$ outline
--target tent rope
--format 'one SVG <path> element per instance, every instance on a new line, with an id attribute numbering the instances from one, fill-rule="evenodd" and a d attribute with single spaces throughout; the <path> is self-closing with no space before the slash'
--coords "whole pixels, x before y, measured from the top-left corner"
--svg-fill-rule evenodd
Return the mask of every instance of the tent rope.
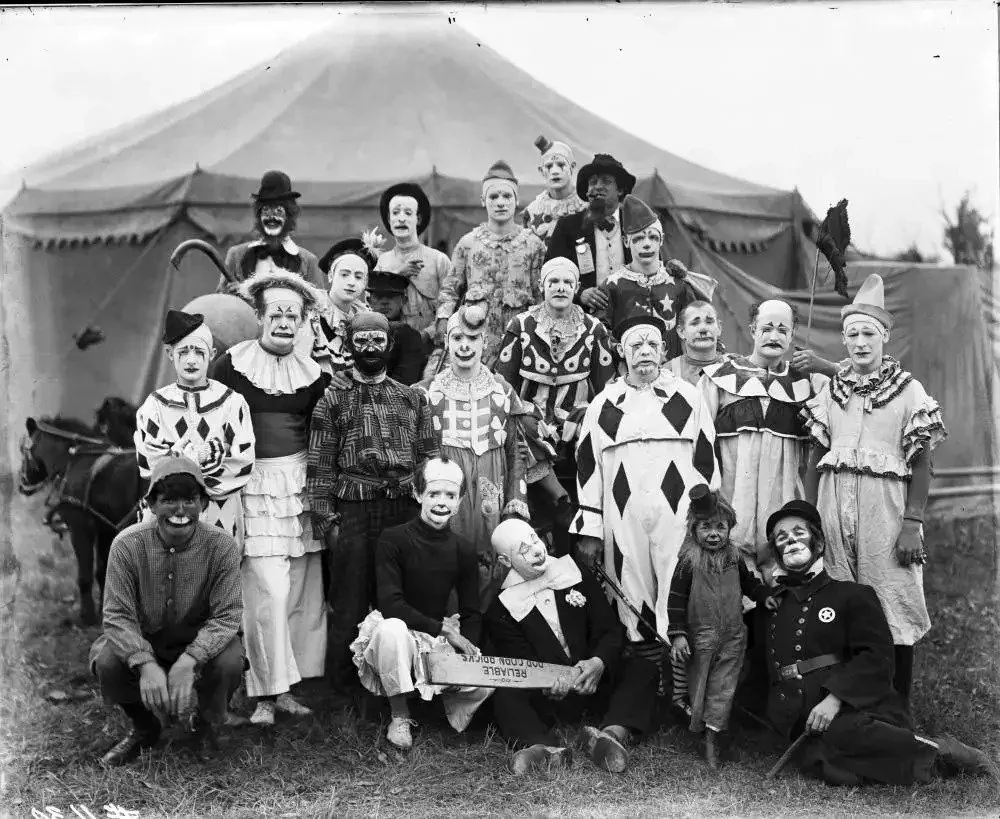
<path id="1" fill-rule="evenodd" d="M 170 223 L 160 227 L 152 236 L 146 247 L 112 289 L 102 300 L 89 319 L 83 326 L 85 328 L 90 327 L 109 305 L 135 270 L 137 270 L 148 254 L 157 244 L 163 233 Z M 64 356 L 70 353 L 77 347 L 75 339 L 64 351 Z"/>

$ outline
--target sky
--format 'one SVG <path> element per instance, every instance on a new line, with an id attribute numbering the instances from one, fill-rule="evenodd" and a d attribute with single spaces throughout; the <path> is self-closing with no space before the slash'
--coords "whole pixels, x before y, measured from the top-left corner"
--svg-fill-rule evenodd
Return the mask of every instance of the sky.
<path id="1" fill-rule="evenodd" d="M 941 209 L 952 210 L 967 189 L 977 207 L 997 225 L 1000 214 L 997 8 L 986 0 L 740 4 L 426 4 L 423 8 L 447 13 L 488 45 L 550 87 L 632 133 L 691 161 L 772 187 L 799 190 L 816 213 L 848 197 L 855 244 L 867 252 L 893 254 L 915 243 L 923 252 L 943 255 Z M 17 176 L 27 164 L 79 140 L 203 92 L 363 7 L 341 4 L 328 6 L 104 7 L 0 9 L 0 77 L 7 116 L 0 132 L 0 177 Z"/>

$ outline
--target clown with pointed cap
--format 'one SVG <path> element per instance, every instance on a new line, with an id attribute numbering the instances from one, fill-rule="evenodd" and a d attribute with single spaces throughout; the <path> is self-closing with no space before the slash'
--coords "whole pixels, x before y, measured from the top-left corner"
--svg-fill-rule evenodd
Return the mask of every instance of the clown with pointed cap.
<path id="1" fill-rule="evenodd" d="M 791 366 L 786 360 L 798 322 L 797 310 L 783 299 L 769 299 L 751 306 L 749 331 L 754 347 L 749 356 L 729 355 L 714 364 L 705 366 L 699 383 L 715 425 L 722 476 L 721 492 L 736 512 L 736 524 L 730 536 L 752 569 L 767 571 L 771 563 L 763 528 L 768 514 L 779 505 L 805 495 L 801 475 L 807 452 L 807 432 L 800 415 L 804 402 L 815 396 L 821 385 L 821 376 L 814 377 Z"/>
<path id="2" fill-rule="evenodd" d="M 996 764 L 983 752 L 946 737 L 930 739 L 915 735 L 907 703 L 893 684 L 894 638 L 886 618 L 885 603 L 871 586 L 832 577 L 830 538 L 838 536 L 825 527 L 825 517 L 809 501 L 792 500 L 770 515 L 766 523 L 766 534 L 777 565 L 775 572 L 777 607 L 768 612 L 765 647 L 770 684 L 766 716 L 773 728 L 792 739 L 804 732 L 811 735 L 795 759 L 802 772 L 836 786 L 856 786 L 868 783 L 910 785 L 957 772 L 996 776 Z"/>
<path id="3" fill-rule="evenodd" d="M 372 548 L 385 528 L 407 523 L 418 512 L 411 493 L 418 465 L 439 453 L 439 445 L 424 392 L 400 383 L 385 374 L 392 346 L 389 322 L 383 314 L 367 311 L 353 315 L 348 325 L 347 339 L 353 365 L 346 388 L 333 382 L 314 407 L 309 432 L 307 483 L 312 535 L 326 547 L 328 557 L 327 596 L 331 606 L 327 676 L 342 695 L 349 695 L 358 684 L 349 648 L 370 608 L 377 606 Z"/>
<path id="4" fill-rule="evenodd" d="M 520 747 L 510 762 L 514 773 L 521 776 L 536 766 L 561 766 L 571 762 L 571 753 L 551 728 L 555 718 L 577 721 L 586 707 L 595 707 L 598 691 L 604 696 L 600 706 L 606 708 L 600 727 L 584 726 L 577 739 L 589 758 L 601 769 L 621 774 L 628 766 L 628 743 L 651 728 L 655 704 L 657 668 L 638 656 L 623 657 L 624 632 L 598 581 L 570 556 L 551 558 L 538 534 L 524 521 L 512 519 L 500 523 L 490 537 L 499 562 L 509 569 L 502 590 L 485 615 L 488 636 L 498 655 L 566 666 L 566 671 L 550 689 L 541 692 L 501 687 L 493 698 L 495 718 L 504 738 Z"/>
<path id="5" fill-rule="evenodd" d="M 667 328 L 664 356 L 669 360 L 680 354 L 680 340 L 674 331 L 677 315 L 689 304 L 700 299 L 711 300 L 711 292 L 702 292 L 694 287 L 689 278 L 689 272 L 677 259 L 664 264 L 660 255 L 664 234 L 662 224 L 653 210 L 638 197 L 630 194 L 624 197 L 621 208 L 621 228 L 631 252 L 631 261 L 613 272 L 598 289 L 607 297 L 607 307 L 601 314 L 610 327 L 615 327 L 624 320 L 635 314 L 659 315 Z"/>
<path id="6" fill-rule="evenodd" d="M 402 321 L 421 334 L 424 342 L 428 344 L 434 340 L 436 314 L 440 292 L 451 269 L 451 261 L 446 254 L 423 243 L 420 238 L 431 222 L 433 210 L 427 195 L 419 185 L 411 182 L 394 184 L 384 190 L 380 199 L 379 209 L 383 224 L 394 240 L 394 246 L 379 256 L 376 272 L 398 275 L 405 279 Z"/>
<path id="7" fill-rule="evenodd" d="M 591 402 L 581 425 L 577 456 L 579 510 L 569 531 L 578 535 L 581 556 L 589 563 L 599 561 L 643 616 L 644 624 L 621 600 L 617 603 L 619 617 L 626 628 L 629 641 L 658 661 L 662 652 L 655 638 L 669 639 L 668 587 L 684 538 L 691 486 L 704 483 L 717 490 L 720 478 L 714 450 L 715 432 L 701 393 L 695 387 L 662 371 L 661 365 L 666 328 L 659 316 L 639 315 L 626 320 L 616 330 L 619 352 L 628 367 L 627 376 L 609 383 Z"/>
<path id="8" fill-rule="evenodd" d="M 534 143 L 541 155 L 538 170 L 546 187 L 525 209 L 522 214 L 523 224 L 544 242 L 548 241 L 559 218 L 587 210 L 587 204 L 575 190 L 575 173 L 577 166 L 573 152 L 568 144 L 559 140 L 553 141 L 542 135 L 537 138 Z"/>
<path id="9" fill-rule="evenodd" d="M 298 200 L 301 194 L 294 190 L 289 176 L 281 170 L 269 170 L 262 176 L 258 191 L 251 196 L 253 211 L 253 230 L 256 236 L 253 240 L 230 247 L 224 265 L 236 283 L 231 283 L 222 275 L 216 292 L 228 292 L 238 295 L 239 284 L 257 274 L 281 270 L 298 275 L 313 286 L 325 290 L 324 278 L 314 254 L 296 244 L 292 239 L 300 212 Z"/>
<path id="10" fill-rule="evenodd" d="M 210 501 L 201 516 L 202 521 L 226 530 L 242 547 L 244 532 L 242 492 L 250 477 L 255 460 L 255 436 L 249 408 L 243 396 L 230 387 L 208 377 L 208 370 L 215 353 L 212 334 L 201 315 L 168 310 L 162 339 L 167 353 L 177 377 L 174 383 L 156 390 L 147 397 L 136 413 L 135 449 L 141 478 L 148 480 L 157 464 L 166 458 L 183 454 L 201 467 Z"/>
<path id="11" fill-rule="evenodd" d="M 507 162 L 498 159 L 483 178 L 482 201 L 488 220 L 462 237 L 453 250 L 453 269 L 442 287 L 437 314 L 437 332 L 441 338 L 446 338 L 447 322 L 461 304 L 478 306 L 487 310 L 483 362 L 489 369 L 494 366 L 503 334 L 511 319 L 531 305 L 541 301 L 539 273 L 544 260 L 545 246 L 539 238 L 514 220 L 520 184 Z"/>
<path id="12" fill-rule="evenodd" d="M 249 669 L 246 679 L 247 695 L 258 700 L 251 722 L 264 726 L 274 725 L 275 711 L 304 716 L 312 712 L 290 694 L 290 688 L 301 680 L 323 675 L 326 646 L 326 610 L 323 599 L 321 553 L 323 543 L 313 538 L 305 489 L 308 431 L 311 414 L 329 379 L 309 356 L 296 348 L 299 331 L 323 295 L 295 273 L 276 270 L 259 273 L 242 283 L 240 294 L 255 306 L 260 330 L 259 338 L 236 344 L 213 364 L 212 376 L 246 398 L 256 440 L 256 461 L 244 491 L 245 538 L 243 563 L 244 629 Z"/>
<path id="13" fill-rule="evenodd" d="M 885 309 L 883 282 L 875 273 L 865 280 L 852 303 L 842 308 L 843 338 L 851 364 L 840 370 L 823 392 L 806 403 L 804 414 L 814 446 L 807 476 L 807 496 L 817 503 L 828 539 L 826 566 L 832 578 L 868 584 L 877 592 L 886 614 L 896 649 L 895 663 L 897 689 L 908 697 L 912 674 L 913 646 L 931 628 L 921 580 L 925 559 L 923 521 L 931 477 L 931 453 L 947 436 L 939 406 L 922 385 L 884 350 L 893 326 L 893 316 Z"/>
<path id="14" fill-rule="evenodd" d="M 488 545 L 490 535 L 503 516 L 516 515 L 526 519 L 529 515 L 526 499 L 525 456 L 518 416 L 523 412 L 519 398 L 504 378 L 491 372 L 483 362 L 488 317 L 481 306 L 463 306 L 450 317 L 447 328 L 447 349 L 449 364 L 441 373 L 420 385 L 428 396 L 434 427 L 442 442 L 442 452 L 462 466 L 468 488 L 452 523 L 454 531 L 477 545 L 481 554 L 481 610 L 485 610 L 503 578 L 504 570 L 496 564 Z"/>

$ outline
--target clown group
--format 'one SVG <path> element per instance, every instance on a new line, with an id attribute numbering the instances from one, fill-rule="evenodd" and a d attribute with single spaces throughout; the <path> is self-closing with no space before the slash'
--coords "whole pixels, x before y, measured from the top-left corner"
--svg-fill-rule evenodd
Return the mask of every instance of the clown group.
<path id="1" fill-rule="evenodd" d="M 811 734 L 797 764 L 826 782 L 909 784 L 926 780 L 944 764 L 982 773 L 991 761 L 967 745 L 915 735 L 908 707 L 914 646 L 930 627 L 922 586 L 924 512 L 930 481 L 930 453 L 946 436 L 939 406 L 884 348 L 893 325 L 878 276 L 869 277 L 842 315 L 847 359 L 837 367 L 791 349 L 799 320 L 794 304 L 776 297 L 752 305 L 747 355 L 725 353 L 712 280 L 665 256 L 664 217 L 632 193 L 636 180 L 612 155 L 601 154 L 579 169 L 569 144 L 538 138 L 544 190 L 517 217 L 520 182 L 507 162 L 496 160 L 481 181 L 485 221 L 459 239 L 451 259 L 421 242 L 434 213 L 428 195 L 412 181 L 393 185 L 380 198 L 379 211 L 393 247 L 374 230 L 337 242 L 319 259 L 293 242 L 300 197 L 280 170 L 266 173 L 253 199 L 255 239 L 230 249 L 223 289 L 254 305 L 260 335 L 219 351 L 203 317 L 170 310 L 162 338 L 177 380 L 153 392 L 138 410 L 135 440 L 140 474 L 153 484 L 142 522 L 119 537 L 108 572 L 111 602 L 95 664 L 106 698 L 123 706 L 135 729 L 106 758 L 107 765 L 124 763 L 155 742 L 151 703 L 128 692 L 165 672 L 134 647 L 156 643 L 148 631 L 169 614 L 144 612 L 144 551 L 210 532 L 238 553 L 246 695 L 254 700 L 251 724 L 272 727 L 278 713 L 309 717 L 307 679 L 324 678 L 342 704 L 370 694 L 388 700 L 387 742 L 404 752 L 414 745 L 411 699 L 440 700 L 451 727 L 463 732 L 482 710 L 510 744 L 513 773 L 569 764 L 574 743 L 599 767 L 619 774 L 628 767 L 630 747 L 656 727 L 657 697 L 667 686 L 713 770 L 725 760 L 727 726 L 748 676 L 767 693 L 759 711 L 787 738 Z M 443 685 L 431 679 L 424 656 L 433 652 L 477 657 L 484 653 L 563 667 L 555 683 L 542 690 Z M 221 687 L 203 718 L 235 725 L 242 720 L 219 704 Z M 220 615 L 210 594 L 196 616 L 206 630 Z M 586 712 L 601 718 L 569 739 L 559 724 L 578 723 Z M 195 647 L 177 675 L 212 659 Z"/>

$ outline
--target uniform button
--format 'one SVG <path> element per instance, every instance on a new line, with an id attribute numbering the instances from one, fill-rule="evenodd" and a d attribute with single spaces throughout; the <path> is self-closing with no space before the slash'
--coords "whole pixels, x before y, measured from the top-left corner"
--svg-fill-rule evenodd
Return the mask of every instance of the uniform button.
<path id="1" fill-rule="evenodd" d="M 168 579 L 172 579 L 171 580 L 174 578 L 174 574 L 172 573 L 168 573 Z"/>
<path id="2" fill-rule="evenodd" d="M 779 699 L 783 701 L 784 700 L 786 699 L 786 695 L 783 693 L 779 693 Z"/>
<path id="3" fill-rule="evenodd" d="M 469 420 L 465 419 L 462 419 L 460 423 L 464 427 L 468 427 L 470 424 Z"/>
<path id="4" fill-rule="evenodd" d="M 464 402 L 460 404 L 460 409 L 465 410 L 469 410 L 471 406 L 467 403 L 465 403 Z"/>
<path id="5" fill-rule="evenodd" d="M 801 645 L 795 645 L 794 649 L 796 652 L 800 652 L 801 650 Z"/>
<path id="6" fill-rule="evenodd" d="M 173 604 L 173 600 L 172 598 L 168 598 L 167 601 L 167 605 L 171 605 Z"/>
<path id="7" fill-rule="evenodd" d="M 799 618 L 798 621 L 799 624 L 804 624 L 805 622 L 805 618 Z"/>
<path id="8" fill-rule="evenodd" d="M 175 553 L 175 549 L 173 548 L 172 548 L 169 550 L 171 554 L 173 554 Z"/>
<path id="9" fill-rule="evenodd" d="M 797 636 L 801 636 L 803 633 L 804 632 L 800 629 L 801 630 L 796 630 L 795 635 Z"/>

